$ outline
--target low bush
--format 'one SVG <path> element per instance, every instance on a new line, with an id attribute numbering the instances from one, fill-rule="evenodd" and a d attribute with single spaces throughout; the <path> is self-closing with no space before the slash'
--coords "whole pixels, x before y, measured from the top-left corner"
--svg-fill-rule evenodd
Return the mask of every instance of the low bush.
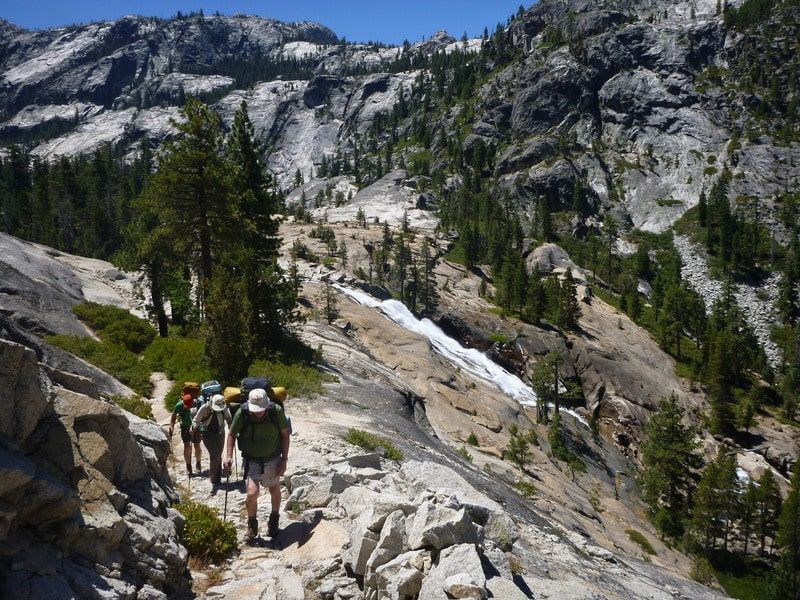
<path id="1" fill-rule="evenodd" d="M 534 484 L 526 481 L 520 481 L 515 484 L 516 488 L 520 494 L 527 499 L 531 499 L 535 497 L 537 492 L 536 488 Z"/>
<path id="2" fill-rule="evenodd" d="M 111 400 L 121 408 L 143 419 L 154 421 L 154 417 L 151 404 L 139 396 L 128 397 L 117 395 L 111 397 Z"/>
<path id="3" fill-rule="evenodd" d="M 216 511 L 208 506 L 194 501 L 185 501 L 176 506 L 186 520 L 181 536 L 181 540 L 191 556 L 205 562 L 217 562 L 223 559 L 237 547 L 237 535 L 235 525 L 231 522 L 223 522 L 219 517 Z"/>
<path id="4" fill-rule="evenodd" d="M 655 549 L 646 537 L 640 532 L 636 530 L 632 529 L 627 529 L 626 532 L 629 538 L 632 542 L 636 544 L 645 552 L 650 555 L 655 555 L 656 553 Z"/>
<path id="5" fill-rule="evenodd" d="M 457 454 L 463 458 L 466 462 L 473 463 L 473 458 L 472 456 L 465 446 L 461 446 L 460 448 L 456 449 Z"/>
<path id="6" fill-rule="evenodd" d="M 144 353 L 145 362 L 151 371 L 162 371 L 171 379 L 175 380 L 182 378 L 184 374 L 202 372 L 208 369 L 206 362 L 204 340 L 196 338 L 187 338 L 171 337 L 163 338 L 159 337 L 153 341 Z"/>
<path id="7" fill-rule="evenodd" d="M 101 339 L 124 347 L 136 354 L 142 353 L 155 338 L 156 332 L 149 322 L 136 316 L 121 308 L 93 303 L 83 303 L 73 307 L 73 311 L 77 317 L 95 331 Z"/>
<path id="8" fill-rule="evenodd" d="M 83 337 L 63 335 L 56 335 L 45 338 L 48 343 L 76 355 L 90 363 L 109 373 L 141 396 L 149 396 L 152 389 L 150 381 L 150 371 L 140 358 L 125 347 L 105 341 L 98 341 L 88 337 Z"/>
<path id="9" fill-rule="evenodd" d="M 388 439 L 354 428 L 350 428 L 344 440 L 352 444 L 368 450 L 373 451 L 380 447 L 385 449 L 387 458 L 397 461 L 401 461 L 405 458 L 403 452 L 395 446 Z"/>
<path id="10" fill-rule="evenodd" d="M 476 435 L 475 436 L 474 432 L 468 436 L 466 442 L 470 445 L 474 446 L 478 446 L 479 442 Z"/>
<path id="11" fill-rule="evenodd" d="M 299 363 L 287 363 L 279 361 L 259 360 L 252 364 L 248 371 L 251 376 L 258 376 L 265 375 L 270 378 L 273 386 L 285 387 L 290 395 L 306 397 L 320 395 L 324 393 L 323 383 L 338 382 L 338 377 L 321 371 L 317 368 Z"/>

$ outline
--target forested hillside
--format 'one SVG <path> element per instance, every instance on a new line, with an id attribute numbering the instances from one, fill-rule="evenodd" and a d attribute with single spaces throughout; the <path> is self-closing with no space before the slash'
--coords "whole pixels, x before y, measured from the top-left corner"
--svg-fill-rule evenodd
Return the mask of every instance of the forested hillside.
<path id="1" fill-rule="evenodd" d="M 533 418 L 547 433 L 551 455 L 570 469 L 572 478 L 592 464 L 591 452 L 561 419 L 560 406 L 578 410 L 593 432 L 639 470 L 639 494 L 661 539 L 693 558 L 698 581 L 719 581 L 736 597 L 800 598 L 797 515 L 800 396 L 800 138 L 800 4 L 795 0 L 610 1 L 542 0 L 471 39 L 440 35 L 400 47 L 347 43 L 320 25 L 194 14 L 163 21 L 141 17 L 35 33 L 8 26 L 0 28 L 0 141 L 0 228 L 15 236 L 144 272 L 150 281 L 148 306 L 161 337 L 179 330 L 204 338 L 208 365 L 228 381 L 242 376 L 267 347 L 291 347 L 301 319 L 297 304 L 305 280 L 323 281 L 311 318 L 335 325 L 339 311 L 333 278 L 400 301 L 417 317 L 429 317 L 462 341 L 486 352 L 528 382 L 541 401 Z M 662 389 L 660 398 L 641 398 L 612 348 L 591 354 L 592 301 L 615 310 L 617 330 L 640 329 L 670 358 L 658 364 L 684 383 L 687 390 Z M 504 454 L 523 474 L 530 440 L 517 428 Z M 759 473 L 745 472 L 739 461 L 758 456 Z M 520 338 L 546 339 L 532 350 Z M 101 82 L 94 88 L 83 83 L 88 74 Z"/>

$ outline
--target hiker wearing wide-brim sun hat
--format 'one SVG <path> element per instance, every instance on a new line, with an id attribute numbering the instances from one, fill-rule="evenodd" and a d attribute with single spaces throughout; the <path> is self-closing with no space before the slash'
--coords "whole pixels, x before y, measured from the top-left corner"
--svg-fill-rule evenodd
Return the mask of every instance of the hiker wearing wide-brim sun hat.
<path id="1" fill-rule="evenodd" d="M 221 394 L 216 394 L 211 397 L 210 401 L 203 405 L 196 414 L 192 424 L 193 429 L 201 429 L 203 442 L 208 451 L 210 464 L 209 475 L 212 487 L 211 492 L 212 496 L 216 494 L 221 484 L 222 472 L 222 455 L 225 437 L 225 423 L 231 424 L 232 419 L 224 398 Z"/>
<path id="2" fill-rule="evenodd" d="M 285 472 L 287 464 L 290 438 L 287 421 L 282 407 L 270 397 L 272 393 L 269 379 L 263 378 L 260 382 L 265 387 L 253 389 L 249 392 L 247 402 L 235 415 L 228 434 L 224 467 L 229 468 L 233 458 L 233 454 L 237 439 L 243 458 L 243 464 L 247 487 L 246 505 L 248 517 L 248 538 L 252 540 L 258 537 L 257 503 L 261 485 L 269 489 L 272 510 L 268 523 L 268 535 L 274 538 L 279 532 L 279 512 L 281 500 L 280 478 Z"/>

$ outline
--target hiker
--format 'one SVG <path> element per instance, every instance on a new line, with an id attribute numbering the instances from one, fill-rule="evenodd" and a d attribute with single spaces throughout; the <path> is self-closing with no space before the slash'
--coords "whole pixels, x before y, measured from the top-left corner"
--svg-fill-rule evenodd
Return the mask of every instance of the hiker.
<path id="1" fill-rule="evenodd" d="M 227 437 L 226 459 L 223 466 L 226 471 L 231 467 L 235 443 L 237 438 L 243 458 L 243 465 L 247 489 L 246 504 L 248 518 L 247 537 L 248 541 L 254 541 L 258 536 L 257 502 L 261 484 L 268 489 L 271 497 L 271 512 L 268 522 L 268 536 L 274 538 L 279 532 L 279 512 L 281 500 L 280 477 L 284 474 L 287 464 L 290 438 L 286 420 L 283 410 L 274 400 L 274 395 L 267 379 L 265 389 L 253 389 L 248 396 L 248 400 L 235 415 Z"/>
<path id="2" fill-rule="evenodd" d="M 180 417 L 180 428 L 181 438 L 184 448 L 184 456 L 186 463 L 187 472 L 189 477 L 193 476 L 191 460 L 192 458 L 192 445 L 194 445 L 197 472 L 202 473 L 201 462 L 202 452 L 200 444 L 201 439 L 200 432 L 191 429 L 192 419 L 191 410 L 194 406 L 195 402 L 191 394 L 184 394 L 182 400 L 175 405 L 171 417 L 169 432 L 170 439 L 173 434 L 176 421 Z"/>
<path id="3" fill-rule="evenodd" d="M 208 452 L 210 465 L 209 476 L 212 486 L 210 495 L 215 496 L 221 484 L 222 468 L 221 464 L 225 438 L 225 424 L 231 425 L 232 417 L 222 394 L 213 394 L 209 401 L 200 407 L 192 422 L 192 431 L 200 431 L 203 442 Z"/>

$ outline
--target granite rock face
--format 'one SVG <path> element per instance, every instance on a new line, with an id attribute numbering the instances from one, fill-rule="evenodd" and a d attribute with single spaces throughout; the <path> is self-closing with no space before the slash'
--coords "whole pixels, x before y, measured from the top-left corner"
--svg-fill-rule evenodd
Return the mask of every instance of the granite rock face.
<path id="1" fill-rule="evenodd" d="M 167 441 L 163 434 L 132 427 L 128 416 L 113 404 L 55 385 L 31 348 L 0 338 L 0 411 L 3 425 L 0 431 L 0 507 L 0 591 L 4 597 L 27 599 L 55 597 L 136 597 L 137 590 L 179 598 L 190 596 L 186 549 L 180 545 L 174 513 L 167 509 L 177 498 L 164 467 L 152 450 Z"/>

